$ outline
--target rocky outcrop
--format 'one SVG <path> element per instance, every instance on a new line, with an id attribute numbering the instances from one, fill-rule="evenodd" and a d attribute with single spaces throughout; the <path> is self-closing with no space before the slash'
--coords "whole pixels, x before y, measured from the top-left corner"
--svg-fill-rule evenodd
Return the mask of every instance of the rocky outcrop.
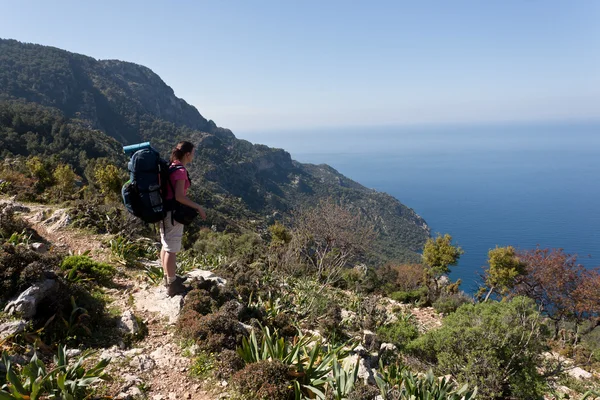
<path id="1" fill-rule="evenodd" d="M 18 315 L 26 319 L 29 319 L 35 316 L 38 304 L 50 295 L 58 287 L 56 280 L 48 279 L 44 281 L 33 285 L 23 292 L 15 299 L 9 302 L 3 311 L 10 315 Z"/>

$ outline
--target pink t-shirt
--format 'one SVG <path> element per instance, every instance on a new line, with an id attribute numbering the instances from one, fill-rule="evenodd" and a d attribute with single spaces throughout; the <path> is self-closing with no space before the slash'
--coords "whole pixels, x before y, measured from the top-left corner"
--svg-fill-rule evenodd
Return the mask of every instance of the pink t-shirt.
<path id="1" fill-rule="evenodd" d="M 170 174 L 170 178 L 173 188 L 176 188 L 176 181 L 181 180 L 185 180 L 185 187 L 184 194 L 187 195 L 187 191 L 191 184 L 188 178 L 187 172 L 185 168 L 180 168 L 174 171 Z M 174 195 L 173 191 L 170 185 L 167 185 L 167 194 L 166 199 L 173 199 Z M 183 165 L 178 161 L 174 161 L 170 166 Z"/>

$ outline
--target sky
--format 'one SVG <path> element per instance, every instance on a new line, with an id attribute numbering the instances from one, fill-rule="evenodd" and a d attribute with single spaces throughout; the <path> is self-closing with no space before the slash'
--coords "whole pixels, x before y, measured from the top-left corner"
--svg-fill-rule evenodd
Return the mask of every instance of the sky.
<path id="1" fill-rule="evenodd" d="M 600 121 L 600 1 L 595 0 L 377 1 L 299 0 L 127 1 L 56 1 L 0 0 L 0 37 L 53 46 L 100 59 L 118 59 L 142 64 L 152 69 L 181 97 L 218 125 L 232 129 L 234 133 L 336 127 L 516 122 L 523 121 Z"/>

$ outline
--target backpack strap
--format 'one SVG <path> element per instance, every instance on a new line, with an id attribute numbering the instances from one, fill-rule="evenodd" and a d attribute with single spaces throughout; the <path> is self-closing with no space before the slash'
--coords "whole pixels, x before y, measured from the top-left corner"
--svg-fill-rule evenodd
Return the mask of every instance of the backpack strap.
<path id="1" fill-rule="evenodd" d="M 175 189 L 172 182 L 171 177 L 170 179 L 171 174 L 178 170 L 183 169 L 186 171 L 187 177 L 191 185 L 191 179 L 190 181 L 189 173 L 186 168 L 182 165 L 176 165 L 170 164 L 168 171 L 168 182 L 173 194 L 172 204 L 176 204 L 177 202 L 175 193 Z M 175 212 L 174 206 L 171 212 L 171 220 L 173 226 L 174 224 L 174 210 Z"/>

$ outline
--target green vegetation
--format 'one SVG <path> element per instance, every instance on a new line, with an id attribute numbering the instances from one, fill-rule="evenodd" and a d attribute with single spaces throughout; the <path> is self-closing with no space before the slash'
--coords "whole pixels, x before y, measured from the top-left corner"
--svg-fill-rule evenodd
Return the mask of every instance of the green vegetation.
<path id="1" fill-rule="evenodd" d="M 91 392 L 91 386 L 107 377 L 102 373 L 111 360 L 101 360 L 90 368 L 83 367 L 83 363 L 93 354 L 87 351 L 74 363 L 70 363 L 65 354 L 66 347 L 58 346 L 58 355 L 54 357 L 54 366 L 53 370 L 47 370 L 45 364 L 34 354 L 29 363 L 19 368 L 14 365 L 7 356 L 3 353 L 3 362 L 6 369 L 5 386 L 0 389 L 0 400 L 12 400 L 27 399 L 34 400 L 48 398 L 58 398 L 66 400 L 75 400 L 85 398 Z"/>
<path id="2" fill-rule="evenodd" d="M 115 273 L 115 268 L 109 264 L 96 262 L 86 255 L 66 256 L 60 266 L 61 270 L 65 273 L 65 279 L 72 282 L 79 282 L 92 281 L 105 286 L 110 284 Z"/>
<path id="3" fill-rule="evenodd" d="M 454 313 L 445 318 L 443 326 L 439 329 L 431 331 L 411 343 L 408 348 L 412 353 L 436 366 L 436 370 L 441 373 L 450 373 L 459 380 L 478 387 L 481 394 L 487 398 L 504 398 L 512 396 L 519 398 L 537 398 L 543 391 L 543 379 L 537 369 L 541 362 L 541 354 L 545 347 L 545 339 L 546 329 L 533 301 L 522 297 L 518 297 L 508 302 L 502 303 L 496 302 L 462 306 Z"/>

